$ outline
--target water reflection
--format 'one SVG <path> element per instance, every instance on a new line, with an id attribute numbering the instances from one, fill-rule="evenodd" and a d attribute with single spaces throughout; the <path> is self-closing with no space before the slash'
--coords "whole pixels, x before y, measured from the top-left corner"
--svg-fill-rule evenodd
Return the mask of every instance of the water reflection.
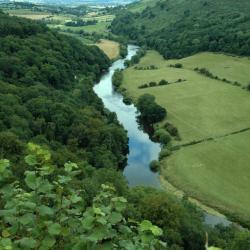
<path id="1" fill-rule="evenodd" d="M 159 179 L 157 174 L 152 172 L 149 167 L 150 162 L 157 159 L 160 151 L 160 145 L 151 141 L 148 135 L 141 130 L 139 128 L 136 118 L 137 114 L 136 113 L 137 111 L 134 105 L 127 105 L 123 103 L 123 99 L 121 95 L 113 91 L 112 82 L 112 77 L 116 69 L 123 69 L 125 68 L 124 64 L 125 60 L 129 59 L 137 53 L 138 47 L 129 44 L 128 49 L 128 56 L 124 59 L 119 60 L 114 63 L 111 67 L 108 73 L 103 76 L 98 84 L 94 88 L 95 93 L 102 99 L 105 106 L 108 110 L 116 113 L 119 121 L 124 127 L 128 132 L 129 142 L 129 146 L 130 152 L 128 156 L 128 162 L 127 166 L 124 170 L 124 174 L 128 181 L 131 186 L 140 185 L 160 187 Z"/>

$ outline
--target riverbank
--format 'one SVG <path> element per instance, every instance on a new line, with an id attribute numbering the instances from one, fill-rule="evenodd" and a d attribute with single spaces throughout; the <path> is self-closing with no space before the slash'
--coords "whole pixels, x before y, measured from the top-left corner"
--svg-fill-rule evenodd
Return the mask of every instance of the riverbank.
<path id="1" fill-rule="evenodd" d="M 247 222 L 250 207 L 248 193 L 250 171 L 246 164 L 247 158 L 248 140 L 244 140 L 246 135 L 242 133 L 235 135 L 234 132 L 248 126 L 250 122 L 247 115 L 250 105 L 249 92 L 236 85 L 229 84 L 204 76 L 193 70 L 198 60 L 190 59 L 181 59 L 187 65 L 176 65 L 178 60 L 170 68 L 170 62 L 166 61 L 156 52 L 150 51 L 138 64 L 125 70 L 122 84 L 120 88 L 122 93 L 135 103 L 140 95 L 147 93 L 155 96 L 158 104 L 167 109 L 168 113 L 168 118 L 156 126 L 164 129 L 165 122 L 169 122 L 178 128 L 180 136 L 179 140 L 172 139 L 172 145 L 175 149 L 171 156 L 162 160 L 165 178 L 176 186 L 195 199 L 228 215 L 235 221 Z M 167 85 L 142 88 L 140 86 L 151 82 L 159 82 L 163 80 L 168 81 Z M 224 55 L 227 59 L 227 65 L 246 62 L 245 60 Z M 212 65 L 211 60 L 216 64 L 218 55 L 220 62 L 222 55 L 209 53 L 209 62 L 207 66 Z M 205 140 L 201 144 L 193 145 L 196 140 Z M 186 143 L 191 144 L 183 149 L 178 146 Z M 225 76 L 225 69 L 222 74 L 230 80 L 229 75 Z M 233 133 L 225 138 L 222 135 Z M 193 147 L 192 154 L 187 154 Z M 171 172 L 168 170 L 171 163 Z M 182 153 L 182 158 L 177 156 Z M 227 66 L 231 74 L 231 68 Z M 180 163 L 177 159 L 183 159 Z M 237 79 L 236 74 L 233 79 Z M 172 159 L 170 164 L 168 159 Z"/>

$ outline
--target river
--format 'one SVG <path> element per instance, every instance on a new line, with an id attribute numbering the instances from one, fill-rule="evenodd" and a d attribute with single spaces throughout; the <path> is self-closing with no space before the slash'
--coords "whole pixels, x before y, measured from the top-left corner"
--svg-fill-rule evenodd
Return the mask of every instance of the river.
<path id="1" fill-rule="evenodd" d="M 158 160 L 158 157 L 161 150 L 160 144 L 151 141 L 147 133 L 146 133 L 140 129 L 136 118 L 137 116 L 137 109 L 133 104 L 129 105 L 124 104 L 122 95 L 114 91 L 112 84 L 112 77 L 116 69 L 124 69 L 125 67 L 124 62 L 136 54 L 138 47 L 133 45 L 128 45 L 128 56 L 124 59 L 120 59 L 114 62 L 107 73 L 103 75 L 99 83 L 94 86 L 94 91 L 102 100 L 106 108 L 111 111 L 116 113 L 119 121 L 127 131 L 129 140 L 129 145 L 128 164 L 124 170 L 124 174 L 130 186 L 135 186 L 139 185 L 150 186 L 157 188 L 161 188 L 158 174 L 151 171 L 149 165 L 152 160 Z M 208 214 L 205 214 L 205 222 L 211 225 L 215 225 L 219 223 L 226 225 L 230 224 L 230 222 L 224 218 Z"/>

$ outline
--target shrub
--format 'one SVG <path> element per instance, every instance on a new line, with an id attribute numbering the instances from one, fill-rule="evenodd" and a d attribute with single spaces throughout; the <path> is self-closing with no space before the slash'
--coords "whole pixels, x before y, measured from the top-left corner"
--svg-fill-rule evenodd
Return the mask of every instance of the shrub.
<path id="1" fill-rule="evenodd" d="M 171 155 L 172 154 L 171 150 L 170 150 L 166 148 L 162 149 L 160 153 L 159 158 L 161 160 Z"/>
<path id="2" fill-rule="evenodd" d="M 164 128 L 168 131 L 171 136 L 178 136 L 178 129 L 174 126 L 171 124 L 167 122 L 164 126 Z"/>
<path id="3" fill-rule="evenodd" d="M 171 141 L 171 137 L 169 133 L 165 130 L 163 129 L 159 129 L 157 130 L 156 130 L 154 135 L 155 139 L 159 140 L 160 143 L 164 145 L 166 145 Z"/>
<path id="4" fill-rule="evenodd" d="M 150 163 L 150 168 L 152 172 L 158 172 L 160 169 L 160 165 L 159 161 L 155 160 Z"/>
<path id="5" fill-rule="evenodd" d="M 157 84 L 156 82 L 150 82 L 149 85 L 150 87 L 154 87 L 158 85 Z"/>
<path id="6" fill-rule="evenodd" d="M 148 84 L 143 84 L 138 87 L 139 89 L 148 88 L 149 87 Z"/>
<path id="7" fill-rule="evenodd" d="M 123 100 L 123 102 L 127 105 L 133 104 L 132 103 L 132 98 L 128 97 L 124 97 Z"/>
<path id="8" fill-rule="evenodd" d="M 158 86 L 159 85 L 160 86 L 169 84 L 169 82 L 163 79 L 159 82 Z"/>
<path id="9" fill-rule="evenodd" d="M 141 96 L 140 96 L 138 100 L 137 105 L 138 110 L 140 113 L 140 118 L 146 122 L 147 122 L 150 124 L 152 124 L 158 122 L 162 120 L 167 116 L 167 112 L 165 108 L 162 107 L 155 102 L 155 97 L 149 94 L 145 94 Z"/>

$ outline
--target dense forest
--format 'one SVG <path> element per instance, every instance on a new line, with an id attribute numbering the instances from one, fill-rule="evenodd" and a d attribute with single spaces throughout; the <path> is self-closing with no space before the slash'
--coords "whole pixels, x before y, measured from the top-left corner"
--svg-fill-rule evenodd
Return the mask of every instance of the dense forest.
<path id="1" fill-rule="evenodd" d="M 105 166 L 117 168 L 123 166 L 127 149 L 127 135 L 117 121 L 115 115 L 104 110 L 102 103 L 95 95 L 92 89 L 93 83 L 97 80 L 101 73 L 109 67 L 109 59 L 95 46 L 84 46 L 74 39 L 49 30 L 42 24 L 18 18 L 0 14 L 0 104 L 0 153 L 2 158 L 10 158 L 16 161 L 24 151 L 26 142 L 31 141 L 44 145 L 50 146 L 58 163 L 64 164 L 65 160 L 80 161 L 87 161 L 97 168 Z"/>
<path id="2" fill-rule="evenodd" d="M 249 10 L 250 6 L 250 2 L 246 0 L 234 1 L 225 0 L 221 1 L 191 0 L 161 0 L 156 2 L 155 6 L 146 8 L 141 12 L 134 13 L 129 11 L 130 8 L 122 9 L 111 25 L 112 32 L 116 34 L 124 36 L 131 40 L 135 41 L 142 45 L 146 45 L 157 50 L 166 58 L 181 58 L 203 51 L 210 51 L 215 52 L 220 51 L 233 54 L 250 56 L 250 35 L 249 31 L 250 19 Z"/>
<path id="3" fill-rule="evenodd" d="M 108 67 L 110 63 L 106 56 L 95 46 L 86 46 L 74 39 L 50 30 L 40 23 L 10 16 L 0 13 L 0 160 L 0 213 L 0 249 L 37 249 L 41 250 L 54 249 L 142 249 L 200 250 L 204 248 L 206 231 L 209 235 L 210 243 L 228 250 L 249 250 L 250 234 L 246 231 L 242 231 L 233 225 L 226 227 L 219 225 L 214 228 L 204 225 L 204 214 L 185 199 L 180 200 L 164 192 L 149 188 L 138 187 L 133 189 L 128 187 L 125 179 L 118 169 L 123 167 L 127 151 L 127 139 L 126 132 L 119 124 L 115 115 L 105 110 L 102 103 L 92 90 L 93 84 Z"/>

